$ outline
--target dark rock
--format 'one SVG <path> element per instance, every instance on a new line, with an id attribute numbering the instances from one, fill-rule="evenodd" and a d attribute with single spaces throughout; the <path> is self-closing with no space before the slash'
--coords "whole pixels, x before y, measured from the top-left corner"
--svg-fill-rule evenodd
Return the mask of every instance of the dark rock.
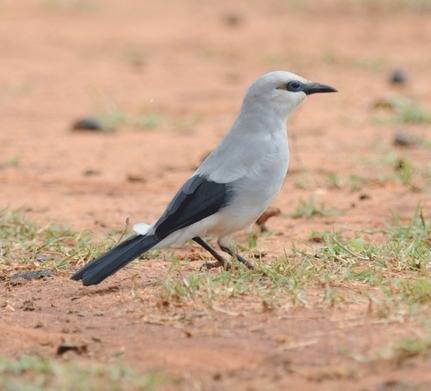
<path id="1" fill-rule="evenodd" d="M 414 136 L 406 132 L 402 131 L 397 131 L 394 136 L 393 141 L 393 145 L 403 147 L 411 147 L 419 144 L 419 140 Z"/>
<path id="2" fill-rule="evenodd" d="M 86 344 L 78 345 L 67 343 L 61 343 L 57 348 L 56 355 L 60 356 L 70 351 L 74 352 L 80 355 L 84 354 L 88 352 L 88 348 Z"/>
<path id="3" fill-rule="evenodd" d="M 227 12 L 222 16 L 222 20 L 225 25 L 229 27 L 237 27 L 241 24 L 243 20 L 241 15 L 237 13 L 233 12 Z"/>
<path id="4" fill-rule="evenodd" d="M 35 311 L 35 309 L 36 309 L 33 301 L 31 300 L 25 300 L 22 305 L 21 308 L 23 311 Z"/>
<path id="5" fill-rule="evenodd" d="M 222 379 L 222 373 L 218 372 L 217 372 L 213 374 L 213 380 L 217 381 L 221 381 Z"/>
<path id="6" fill-rule="evenodd" d="M 361 193 L 359 196 L 359 200 L 363 201 L 366 200 L 371 199 L 371 196 L 369 194 L 365 193 Z"/>
<path id="7" fill-rule="evenodd" d="M 145 183 L 146 181 L 146 180 L 143 176 L 136 174 L 128 174 L 126 179 L 127 179 L 128 182 L 135 183 Z"/>
<path id="8" fill-rule="evenodd" d="M 399 85 L 403 85 L 407 83 L 408 79 L 407 75 L 405 71 L 401 69 L 396 69 L 390 74 L 389 79 L 390 83 L 392 84 Z"/>
<path id="9" fill-rule="evenodd" d="M 73 125 L 72 126 L 72 130 L 77 131 L 101 131 L 105 130 L 103 125 L 100 120 L 94 117 L 84 117 L 75 121 Z"/>
<path id="10" fill-rule="evenodd" d="M 83 175 L 88 177 L 93 176 L 97 176 L 101 175 L 101 172 L 97 170 L 92 169 L 88 169 L 83 172 Z"/>

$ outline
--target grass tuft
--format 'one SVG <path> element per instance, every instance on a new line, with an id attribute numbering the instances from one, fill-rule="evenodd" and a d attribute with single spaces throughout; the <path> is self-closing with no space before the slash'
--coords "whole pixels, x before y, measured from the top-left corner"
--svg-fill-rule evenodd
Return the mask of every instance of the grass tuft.
<path id="1" fill-rule="evenodd" d="M 399 123 L 408 124 L 412 124 L 431 123 L 431 113 L 423 108 L 423 106 L 416 102 L 412 100 L 405 98 L 397 98 L 392 100 L 395 110 L 395 116 L 394 120 Z"/>
<path id="2" fill-rule="evenodd" d="M 259 298 L 275 305 L 289 301 L 299 304 L 305 304 L 310 300 L 309 292 L 314 291 L 312 296 L 329 305 L 344 305 L 343 290 L 334 288 L 338 286 L 359 286 L 363 300 L 369 300 L 370 289 L 374 292 L 372 296 L 384 301 L 390 301 L 391 305 L 406 305 L 415 310 L 431 302 L 431 222 L 426 219 L 420 206 L 407 224 L 396 219 L 384 229 L 383 237 L 379 236 L 379 240 L 373 241 L 367 236 L 345 237 L 339 233 L 329 232 L 314 232 L 305 248 L 294 247 L 287 253 L 271 261 L 255 259 L 255 270 L 250 270 L 233 260 L 232 269 L 211 272 L 185 269 L 179 260 L 170 256 L 170 269 L 156 283 L 163 300 L 199 303 L 212 308 L 215 304 L 239 297 Z M 66 228 L 53 225 L 39 227 L 25 219 L 20 212 L 2 211 L 0 215 L 0 268 L 17 267 L 33 268 L 43 266 L 66 269 L 75 264 L 87 262 L 115 243 L 114 237 L 119 235 L 111 235 L 101 243 L 95 242 L 90 234 L 85 232 L 74 232 Z M 253 259 L 254 240 L 249 249 L 248 259 Z M 147 257 L 154 258 L 155 254 L 149 253 Z"/>
<path id="3" fill-rule="evenodd" d="M 427 110 L 419 103 L 411 99 L 402 96 L 400 97 L 396 97 L 379 102 L 377 106 L 380 106 L 391 113 L 389 117 L 380 118 L 376 118 L 377 122 L 385 123 L 387 120 L 399 124 L 427 124 L 431 123 L 431 113 Z"/>
<path id="4" fill-rule="evenodd" d="M 64 391 L 121 390 L 131 390 L 154 391 L 164 384 L 172 381 L 166 375 L 157 371 L 153 371 L 143 374 L 139 374 L 123 364 L 113 365 L 104 365 L 84 364 L 72 362 L 62 362 L 35 356 L 22 356 L 15 359 L 0 358 L 0 389 L 6 391 L 24 390 L 39 391 L 60 390 Z"/>
<path id="5" fill-rule="evenodd" d="M 0 210 L 0 268 L 3 266 L 46 266 L 57 269 L 66 267 L 73 263 L 83 263 L 98 255 L 114 242 L 113 234 L 103 243 L 96 243 L 89 232 L 75 232 L 65 227 L 53 224 L 39 227 L 32 222 L 25 218 L 21 211 Z"/>
<path id="6" fill-rule="evenodd" d="M 330 208 L 326 207 L 324 203 L 316 204 L 314 198 L 310 197 L 307 201 L 300 199 L 296 207 L 295 211 L 289 215 L 293 218 L 304 218 L 321 217 L 325 217 L 339 215 L 343 212 L 334 208 Z"/>
<path id="7" fill-rule="evenodd" d="M 123 127 L 127 127 L 146 130 L 152 130 L 157 128 L 166 122 L 166 117 L 162 113 L 156 112 L 141 112 L 135 115 L 133 115 L 122 110 L 116 104 L 112 104 L 102 113 L 98 117 L 102 124 L 103 128 L 112 131 L 116 130 Z"/>
<path id="8" fill-rule="evenodd" d="M 18 167 L 20 163 L 20 159 L 18 157 L 14 156 L 15 157 L 12 157 L 3 161 L 0 161 L 0 170 L 3 169 L 5 169 L 11 167 Z"/>

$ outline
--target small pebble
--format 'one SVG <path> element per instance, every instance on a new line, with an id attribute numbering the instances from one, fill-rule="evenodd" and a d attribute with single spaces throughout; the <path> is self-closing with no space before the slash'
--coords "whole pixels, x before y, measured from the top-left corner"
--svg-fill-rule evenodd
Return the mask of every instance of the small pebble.
<path id="1" fill-rule="evenodd" d="M 15 282 L 21 280 L 26 280 L 28 281 L 36 279 L 40 279 L 48 277 L 52 277 L 53 275 L 52 271 L 47 269 L 40 269 L 42 270 L 30 271 L 20 272 L 16 273 L 10 277 L 10 280 Z"/>
<path id="2" fill-rule="evenodd" d="M 145 183 L 146 181 L 146 180 L 142 175 L 136 174 L 128 174 L 126 178 L 128 182 L 135 183 Z"/>
<path id="3" fill-rule="evenodd" d="M 41 263 L 45 262 L 50 258 L 46 255 L 42 254 L 38 254 L 35 259 L 35 261 Z"/>
<path id="4" fill-rule="evenodd" d="M 101 175 L 101 172 L 99 170 L 89 169 L 88 169 L 83 172 L 83 175 L 88 177 L 93 176 L 97 176 Z"/>
<path id="5" fill-rule="evenodd" d="M 226 12 L 222 17 L 222 19 L 223 23 L 229 27 L 237 27 L 241 24 L 243 19 L 242 18 L 240 14 L 233 12 Z"/>
<path id="6" fill-rule="evenodd" d="M 411 147 L 417 145 L 419 141 L 416 137 L 404 131 L 398 131 L 394 134 L 393 141 L 393 145 L 401 147 Z"/>
<path id="7" fill-rule="evenodd" d="M 359 196 L 359 200 L 363 201 L 366 200 L 371 199 L 371 196 L 369 194 L 365 193 L 361 193 Z"/>
<path id="8" fill-rule="evenodd" d="M 72 126 L 72 130 L 77 131 L 102 131 L 105 129 L 104 128 L 102 124 L 97 118 L 91 117 L 84 117 L 75 121 Z"/>
<path id="9" fill-rule="evenodd" d="M 390 74 L 389 79 L 390 83 L 396 85 L 402 85 L 406 84 L 408 79 L 407 75 L 405 71 L 401 69 L 396 69 Z"/>

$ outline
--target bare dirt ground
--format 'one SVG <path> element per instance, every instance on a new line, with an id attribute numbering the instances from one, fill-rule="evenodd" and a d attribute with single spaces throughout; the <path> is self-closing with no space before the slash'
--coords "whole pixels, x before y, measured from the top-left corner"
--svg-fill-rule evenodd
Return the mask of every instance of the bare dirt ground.
<path id="1" fill-rule="evenodd" d="M 351 237 L 362 230 L 381 230 L 395 213 L 407 222 L 420 202 L 425 216 L 430 217 L 429 168 L 429 121 L 379 121 L 373 107 L 376 101 L 402 95 L 431 108 L 431 12 L 407 2 L 298 2 L 277 0 L 244 2 L 216 1 L 123 1 L 9 0 L 0 4 L 0 207 L 21 210 L 41 227 L 49 223 L 65 224 L 77 231 L 90 230 L 100 239 L 109 231 L 123 229 L 126 220 L 150 222 L 156 219 L 175 192 L 227 130 L 237 114 L 246 87 L 261 73 L 278 69 L 291 70 L 313 80 L 337 86 L 339 95 L 311 97 L 289 123 L 291 166 L 285 186 L 274 204 L 283 214 L 268 221 L 269 235 L 258 236 L 257 248 L 267 254 L 263 261 L 269 263 L 293 247 L 306 245 L 312 231 L 340 231 Z M 370 301 L 354 300 L 355 284 L 339 287 L 349 298 L 335 305 L 322 304 L 323 286 L 308 289 L 306 301 L 288 299 L 268 308 L 262 299 L 249 293 L 229 298 L 210 306 L 191 300 L 167 301 L 153 282 L 163 280 L 170 269 L 169 256 L 192 259 L 179 266 L 187 276 L 197 272 L 208 255 L 192 244 L 184 248 L 164 253 L 149 262 L 136 263 L 99 286 L 87 289 L 67 279 L 77 261 L 56 272 L 52 278 L 13 285 L 7 278 L 0 280 L 3 304 L 0 308 L 0 356 L 13 358 L 32 353 L 55 359 L 57 346 L 64 340 L 86 345 L 86 352 L 66 354 L 69 361 L 110 363 L 120 359 L 139 371 L 159 369 L 175 380 L 161 388 L 216 390 L 339 390 L 407 390 L 431 388 L 431 361 L 424 356 L 414 357 L 406 363 L 372 356 L 373 352 L 419 329 L 420 319 L 408 316 L 381 318 L 370 309 Z M 71 123 L 84 115 L 98 115 L 117 126 L 117 132 L 71 132 Z M 343 213 L 291 217 L 301 199 L 307 203 L 311 198 Z M 426 141 L 406 150 L 392 145 L 393 134 L 400 129 Z M 388 83 L 388 76 L 395 67 L 407 70 L 408 84 L 396 87 Z M 240 233 L 237 242 L 247 243 L 247 233 Z M 6 277 L 18 267 L 12 263 L 5 273 Z M 403 173 L 407 161 L 412 172 Z"/>

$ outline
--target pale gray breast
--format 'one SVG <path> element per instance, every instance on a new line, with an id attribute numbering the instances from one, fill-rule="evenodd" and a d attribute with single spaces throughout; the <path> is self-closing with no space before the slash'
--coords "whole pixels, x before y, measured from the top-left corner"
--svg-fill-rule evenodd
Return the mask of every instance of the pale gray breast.
<path id="1" fill-rule="evenodd" d="M 282 185 L 287 172 L 289 155 L 288 151 L 287 138 L 282 135 L 278 134 L 273 136 L 271 141 L 268 146 L 265 154 L 250 167 L 244 179 L 244 186 L 247 186 L 255 195 L 256 200 L 260 200 L 262 203 L 267 204 L 272 201 L 272 200 L 279 191 Z"/>
<path id="2" fill-rule="evenodd" d="M 260 147 L 260 151 L 264 150 L 266 152 L 250 165 L 242 176 L 233 182 L 233 192 L 229 211 L 238 218 L 251 222 L 261 214 L 279 192 L 283 183 L 287 171 L 288 163 L 288 149 L 286 137 L 281 136 L 276 140 L 273 139 L 265 148 Z"/>

